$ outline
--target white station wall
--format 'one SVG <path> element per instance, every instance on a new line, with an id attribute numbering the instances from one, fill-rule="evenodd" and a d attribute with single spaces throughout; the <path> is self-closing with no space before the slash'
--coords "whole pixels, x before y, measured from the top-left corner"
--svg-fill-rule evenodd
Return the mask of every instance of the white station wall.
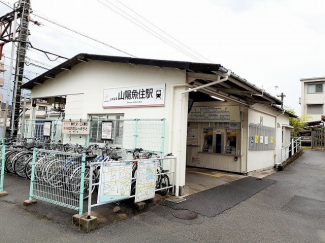
<path id="1" fill-rule="evenodd" d="M 55 79 L 49 79 L 43 84 L 36 86 L 32 91 L 32 98 L 41 98 L 59 96 L 67 96 L 66 119 L 87 119 L 89 114 L 119 114 L 123 113 L 125 119 L 130 119 L 139 118 L 146 119 L 166 118 L 166 136 L 165 153 L 171 153 L 178 157 L 179 169 L 179 181 L 181 186 L 185 184 L 185 174 L 187 118 L 188 95 L 180 93 L 186 90 L 186 71 L 173 68 L 164 68 L 151 66 L 104 62 L 100 61 L 90 61 L 86 63 L 81 63 L 73 67 L 71 71 L 65 71 L 57 75 Z M 103 102 L 103 89 L 129 87 L 158 84 L 163 84 L 166 83 L 165 100 L 165 107 L 117 108 L 104 109 L 102 104 Z M 180 88 L 179 85 L 185 85 Z"/>
<path id="2" fill-rule="evenodd" d="M 255 151 L 247 150 L 247 170 L 248 172 L 262 169 L 274 166 L 275 156 L 276 155 L 274 150 L 259 151 Z M 262 125 L 275 128 L 275 124 L 276 120 L 275 116 L 269 115 L 265 113 L 251 109 L 248 109 L 248 127 L 250 123 L 256 124 L 260 124 L 262 120 Z M 266 107 L 255 105 L 253 106 L 255 107 L 262 111 L 265 111 Z M 274 111 L 270 110 L 271 115 Z"/>

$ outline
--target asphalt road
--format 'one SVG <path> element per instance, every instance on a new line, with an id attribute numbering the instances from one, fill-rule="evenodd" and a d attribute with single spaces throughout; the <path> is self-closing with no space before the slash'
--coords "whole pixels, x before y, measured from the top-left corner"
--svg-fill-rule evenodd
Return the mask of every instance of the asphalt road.
<path id="1" fill-rule="evenodd" d="M 172 216 L 173 209 L 161 205 L 152 208 L 147 212 L 109 226 L 104 227 L 89 234 L 79 231 L 74 228 L 38 217 L 22 208 L 8 202 L 0 201 L 0 242 L 86 242 L 166 242 L 270 242 L 325 242 L 325 152 L 307 151 L 299 159 L 284 170 L 267 177 L 277 182 L 221 214 L 210 218 L 199 215 L 197 219 L 189 221 L 178 219 Z M 211 205 L 215 202 L 211 201 Z"/>

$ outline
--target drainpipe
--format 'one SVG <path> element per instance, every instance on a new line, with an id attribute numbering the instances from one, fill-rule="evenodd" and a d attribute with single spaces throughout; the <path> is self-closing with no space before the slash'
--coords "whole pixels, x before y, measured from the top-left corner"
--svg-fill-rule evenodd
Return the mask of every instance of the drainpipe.
<path id="1" fill-rule="evenodd" d="M 171 87 L 171 105 L 169 111 L 170 114 L 169 115 L 170 122 L 169 123 L 169 144 L 167 153 L 171 153 L 173 140 L 172 138 L 173 134 L 173 124 L 174 102 L 174 94 L 175 88 L 180 87 L 192 87 L 191 85 L 182 83 L 184 84 L 172 84 Z"/>

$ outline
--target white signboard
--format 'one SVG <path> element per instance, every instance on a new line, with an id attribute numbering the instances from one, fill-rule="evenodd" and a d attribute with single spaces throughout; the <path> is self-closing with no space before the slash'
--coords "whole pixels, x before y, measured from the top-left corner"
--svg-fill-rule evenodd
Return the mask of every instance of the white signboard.
<path id="1" fill-rule="evenodd" d="M 63 121 L 63 125 L 62 132 L 64 134 L 89 134 L 90 128 L 90 122 L 86 121 L 65 121 L 64 123 Z"/>
<path id="2" fill-rule="evenodd" d="M 188 116 L 188 121 L 209 122 L 240 122 L 240 115 L 239 106 L 221 106 L 219 107 L 192 107 L 192 108 Z"/>
<path id="3" fill-rule="evenodd" d="M 102 121 L 102 138 L 103 140 L 107 139 L 108 140 L 112 139 L 112 122 L 110 121 Z"/>
<path id="4" fill-rule="evenodd" d="M 156 178 L 157 165 L 156 161 L 148 161 L 144 162 L 142 161 L 138 161 L 138 165 L 136 177 L 136 187 L 135 202 L 138 202 L 153 198 L 155 196 Z"/>
<path id="5" fill-rule="evenodd" d="M 267 141 L 269 140 L 268 136 L 265 136 L 264 142 L 267 146 L 269 142 Z"/>
<path id="6" fill-rule="evenodd" d="M 52 122 L 44 122 L 43 129 L 43 136 L 49 136 L 47 137 L 51 136 L 51 128 Z"/>
<path id="7" fill-rule="evenodd" d="M 152 85 L 133 87 L 129 87 L 109 89 L 104 89 L 103 102 L 103 108 L 129 107 L 155 106 L 164 106 L 165 102 L 165 84 L 160 84 L 158 85 Z"/>
<path id="8" fill-rule="evenodd" d="M 130 195 L 131 190 L 132 170 L 132 164 L 130 163 L 123 164 L 117 163 L 113 163 L 107 162 L 109 163 L 104 163 L 101 167 L 100 175 L 98 199 L 98 203 L 110 202 L 118 200 L 127 199 Z"/>

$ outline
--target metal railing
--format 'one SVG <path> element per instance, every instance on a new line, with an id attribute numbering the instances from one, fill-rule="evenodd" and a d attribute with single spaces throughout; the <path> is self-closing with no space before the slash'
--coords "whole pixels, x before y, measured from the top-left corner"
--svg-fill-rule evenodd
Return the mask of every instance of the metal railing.
<path id="1" fill-rule="evenodd" d="M 1 154 L 0 167 L 0 192 L 3 192 L 4 188 L 4 175 L 5 159 L 5 147 L 4 145 L 0 145 Z"/>
<path id="2" fill-rule="evenodd" d="M 109 144 L 112 146 L 117 146 L 128 150 L 138 148 L 142 148 L 145 150 L 164 155 L 165 135 L 166 119 L 118 119 L 102 118 L 100 119 L 68 119 L 60 120 L 40 119 L 36 120 L 28 119 L 24 124 L 24 128 L 20 129 L 22 137 L 27 138 L 36 138 L 43 141 L 49 139 L 52 141 L 61 141 L 65 143 L 79 144 L 88 146 L 90 143 Z M 64 127 L 64 123 L 69 121 L 85 121 L 90 122 L 89 134 L 63 134 Z"/>
<path id="3" fill-rule="evenodd" d="M 301 137 L 291 138 L 291 143 L 283 147 L 282 146 L 281 153 L 281 164 L 282 164 L 288 159 L 298 152 L 301 148 Z"/>
<path id="4" fill-rule="evenodd" d="M 75 210 L 76 210 L 81 214 L 83 213 L 84 189 L 89 187 L 83 183 L 85 183 L 85 168 L 86 158 L 85 154 L 65 153 L 67 152 L 45 150 L 39 149 L 34 149 L 33 154 L 29 201 L 34 199 Z M 88 170 L 88 176 L 89 174 L 89 168 Z M 86 181 L 88 182 L 88 177 Z"/>
<path id="5" fill-rule="evenodd" d="M 164 195 L 170 192 L 175 193 L 175 188 L 178 188 L 178 183 L 176 170 L 177 166 L 177 161 L 176 157 L 171 156 L 163 158 L 158 158 L 118 161 L 109 161 L 95 162 L 91 163 L 90 168 L 88 196 L 88 217 L 90 217 L 92 208 L 102 205 L 127 199 L 134 198 L 136 202 L 152 199 L 157 191 Z M 96 198 L 96 203 L 92 203 L 94 198 Z M 98 190 L 94 189 L 98 186 Z"/>

